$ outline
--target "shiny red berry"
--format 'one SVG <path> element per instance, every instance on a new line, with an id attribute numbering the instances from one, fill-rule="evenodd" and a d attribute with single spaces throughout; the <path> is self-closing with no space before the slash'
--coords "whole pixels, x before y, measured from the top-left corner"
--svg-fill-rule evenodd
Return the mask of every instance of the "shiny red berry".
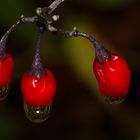
<path id="1" fill-rule="evenodd" d="M 11 77 L 13 70 L 14 64 L 13 59 L 10 54 L 6 54 L 5 57 L 0 59 L 0 88 L 4 87 L 4 86 L 8 85 L 11 79 Z"/>
<path id="2" fill-rule="evenodd" d="M 99 89 L 101 94 L 106 97 L 114 98 L 114 99 L 118 97 L 118 98 L 126 96 L 128 92 L 130 81 L 131 71 L 126 61 L 121 57 L 114 54 L 111 54 L 110 57 L 110 59 L 105 59 L 102 64 L 100 64 L 97 58 L 95 60 L 93 64 L 93 69 L 99 85 Z"/>
<path id="3" fill-rule="evenodd" d="M 29 73 L 25 73 L 22 78 L 21 84 L 21 88 L 23 96 L 23 99 L 25 103 L 31 106 L 40 107 L 47 106 L 51 104 L 56 91 L 56 84 L 55 79 L 51 71 L 47 69 L 44 74 L 41 75 L 40 79 L 39 79 L 34 75 L 30 75 Z"/>

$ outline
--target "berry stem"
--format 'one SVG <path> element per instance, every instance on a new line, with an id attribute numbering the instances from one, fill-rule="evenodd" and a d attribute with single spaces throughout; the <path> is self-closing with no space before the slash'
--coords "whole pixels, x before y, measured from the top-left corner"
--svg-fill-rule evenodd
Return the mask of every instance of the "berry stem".
<path id="1" fill-rule="evenodd" d="M 92 36 L 87 34 L 83 32 L 81 32 L 75 29 L 72 31 L 66 31 L 59 29 L 55 29 L 57 30 L 51 31 L 57 34 L 61 34 L 65 36 L 66 37 L 79 37 L 80 36 L 87 39 L 92 43 L 95 48 L 100 49 L 102 48 L 101 44 L 98 42 L 100 41 L 98 41 L 93 37 Z"/>
<path id="2" fill-rule="evenodd" d="M 5 44 L 11 32 L 13 32 L 17 26 L 21 23 L 21 20 L 19 20 L 14 24 L 13 24 L 10 28 L 3 36 L 0 41 L 4 43 L 2 44 Z"/>
<path id="3" fill-rule="evenodd" d="M 54 27 L 51 25 L 48 26 L 48 31 L 49 31 L 55 34 L 60 34 L 65 36 L 66 37 L 79 37 L 79 36 L 87 39 L 92 43 L 94 48 L 95 48 L 96 52 L 96 57 L 97 57 L 100 64 L 102 64 L 105 59 L 110 59 L 110 53 L 107 49 L 103 47 L 101 43 L 94 38 L 94 37 L 83 32 L 78 31 L 75 26 L 73 30 L 74 31 L 65 31 L 61 29 L 58 29 Z"/>
<path id="4" fill-rule="evenodd" d="M 36 47 L 34 59 L 29 73 L 31 75 L 35 75 L 39 80 L 41 77 L 41 76 L 45 71 L 45 70 L 41 62 L 40 51 L 40 49 L 42 44 L 43 32 L 44 32 L 43 27 L 39 27 L 39 32 L 37 46 Z"/>
<path id="5" fill-rule="evenodd" d="M 6 47 L 6 42 L 11 32 L 13 32 L 17 26 L 21 23 L 21 20 L 18 20 L 15 24 L 11 26 L 9 30 L 7 31 L 6 32 L 3 36 L 0 41 L 0 58 L 3 58 L 4 59 L 6 54 L 6 50 L 5 45 Z"/>
<path id="6" fill-rule="evenodd" d="M 6 45 L 6 42 L 9 36 L 12 32 L 16 30 L 17 26 L 21 24 L 22 23 L 35 23 L 37 21 L 37 17 L 36 16 L 30 17 L 24 17 L 22 14 L 21 18 L 22 19 L 20 19 L 8 29 L 1 39 L 0 42 L 0 58 L 4 59 L 6 54 L 6 47 L 5 49 Z"/>

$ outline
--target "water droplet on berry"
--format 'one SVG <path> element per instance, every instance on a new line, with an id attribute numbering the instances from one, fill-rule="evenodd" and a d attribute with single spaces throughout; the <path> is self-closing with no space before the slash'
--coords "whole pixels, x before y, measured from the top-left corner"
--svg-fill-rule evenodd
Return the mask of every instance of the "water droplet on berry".
<path id="1" fill-rule="evenodd" d="M 108 96 L 103 96 L 105 101 L 109 103 L 110 104 L 119 104 L 123 102 L 125 100 L 126 96 L 120 96 L 116 97 Z"/>
<path id="2" fill-rule="evenodd" d="M 31 121 L 36 123 L 40 123 L 45 121 L 49 117 L 51 110 L 52 106 L 50 105 L 42 107 L 38 106 L 33 106 L 29 105 L 24 102 L 24 110 L 27 118 Z"/>
<path id="3" fill-rule="evenodd" d="M 9 86 L 7 85 L 1 88 L 0 89 L 0 100 L 2 100 L 6 98 L 8 94 L 8 92 Z"/>

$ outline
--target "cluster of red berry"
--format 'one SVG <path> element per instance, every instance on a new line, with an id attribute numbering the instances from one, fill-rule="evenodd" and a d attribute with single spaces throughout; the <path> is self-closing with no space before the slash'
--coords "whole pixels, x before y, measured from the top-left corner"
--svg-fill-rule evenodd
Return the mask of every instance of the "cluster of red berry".
<path id="1" fill-rule="evenodd" d="M 0 41 L 0 100 L 4 99 L 7 95 L 7 87 L 10 82 L 12 73 L 13 72 L 14 64 L 12 56 L 6 52 L 6 41 L 10 32 L 14 30 L 15 27 L 21 23 L 32 22 L 39 26 L 39 36 L 35 53 L 35 56 L 30 70 L 23 75 L 21 82 L 21 89 L 23 97 L 25 113 L 29 120 L 36 122 L 41 122 L 47 119 L 51 109 L 52 102 L 56 92 L 56 82 L 53 73 L 49 70 L 43 67 L 40 56 L 40 50 L 42 39 L 43 33 L 47 25 L 47 30 L 52 32 L 61 34 L 67 37 L 77 36 L 81 36 L 88 39 L 89 41 L 93 43 L 96 51 L 96 57 L 93 64 L 93 70 L 97 79 L 99 86 L 100 93 L 102 94 L 109 103 L 119 103 L 123 101 L 126 96 L 128 92 L 130 81 L 131 71 L 126 61 L 121 57 L 114 54 L 110 52 L 101 45 L 96 39 L 91 36 L 79 31 L 75 29 L 71 32 L 66 31 L 58 29 L 50 25 L 50 21 L 48 17 L 43 17 L 46 13 L 46 8 L 39 8 L 36 13 L 45 19 L 43 23 L 37 20 L 37 17 L 28 17 L 26 18 L 22 16 L 22 19 L 12 26 L 9 31 L 7 31 Z M 54 10 L 52 7 L 54 6 L 55 8 L 58 7 L 53 5 L 56 2 L 57 5 L 63 1 L 61 0 L 58 4 L 57 0 L 49 6 Z M 46 25 L 46 20 L 48 22 Z"/>
<path id="2" fill-rule="evenodd" d="M 37 73 L 27 72 L 23 75 L 21 83 L 21 88 L 23 96 L 25 111 L 28 118 L 33 121 L 37 122 L 44 121 L 48 115 L 49 113 L 53 98 L 55 94 L 56 88 L 56 84 L 54 76 L 50 70 L 46 69 L 42 69 L 41 73 L 38 77 Z M 110 53 L 110 57 L 108 58 L 105 57 L 102 63 L 101 64 L 97 57 L 96 57 L 94 62 L 93 65 L 93 70 L 97 79 L 99 86 L 100 93 L 105 97 L 105 99 L 111 103 L 115 103 L 122 102 L 127 94 L 128 92 L 131 72 L 129 67 L 125 60 L 121 57 L 114 54 Z M 6 53 L 0 59 L 0 86 L 1 90 L 7 86 L 9 84 L 13 70 L 14 65 L 13 60 L 13 59 L 10 54 Z M 2 91 L 0 96 L 2 100 L 6 96 L 2 95 L 6 93 Z M 36 63 L 33 68 L 33 69 L 37 70 L 39 66 Z"/>

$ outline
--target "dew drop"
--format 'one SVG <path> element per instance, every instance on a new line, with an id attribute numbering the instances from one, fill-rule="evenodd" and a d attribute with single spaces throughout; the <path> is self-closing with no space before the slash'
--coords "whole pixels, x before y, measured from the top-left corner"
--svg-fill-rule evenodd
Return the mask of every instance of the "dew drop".
<path id="1" fill-rule="evenodd" d="M 111 96 L 103 96 L 105 101 L 109 103 L 110 104 L 119 104 L 123 102 L 125 100 L 126 96 L 113 97 Z"/>
<path id="2" fill-rule="evenodd" d="M 29 105 L 24 102 L 24 110 L 27 118 L 31 121 L 35 123 L 39 123 L 43 122 L 48 119 L 49 116 L 51 111 L 52 106 L 50 105 L 42 107 L 38 106 L 33 106 Z"/>
<path id="3" fill-rule="evenodd" d="M 0 89 L 0 101 L 5 99 L 7 97 L 8 93 L 9 86 L 7 85 L 1 88 Z"/>

